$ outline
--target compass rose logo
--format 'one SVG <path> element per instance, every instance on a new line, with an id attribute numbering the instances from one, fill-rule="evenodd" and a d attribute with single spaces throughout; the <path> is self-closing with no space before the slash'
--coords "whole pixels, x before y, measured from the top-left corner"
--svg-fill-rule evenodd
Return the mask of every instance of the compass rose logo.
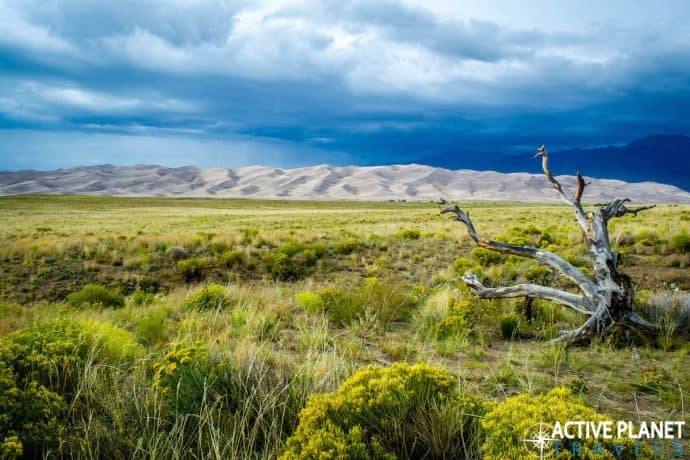
<path id="1" fill-rule="evenodd" d="M 551 457 L 554 451 L 551 447 L 552 442 L 559 440 L 551 437 L 553 431 L 553 427 L 545 423 L 541 422 L 526 430 L 525 435 L 522 441 L 526 449 L 530 452 L 537 455 L 540 460 Z"/>

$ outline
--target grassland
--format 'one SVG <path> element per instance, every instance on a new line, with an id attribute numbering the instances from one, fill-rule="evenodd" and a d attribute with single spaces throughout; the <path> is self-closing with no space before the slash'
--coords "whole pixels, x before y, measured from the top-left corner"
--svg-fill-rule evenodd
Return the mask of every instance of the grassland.
<path id="1" fill-rule="evenodd" d="M 132 344 L 96 341 L 94 347 L 114 347 L 109 360 L 92 353 L 80 365 L 73 385 L 61 394 L 67 408 L 62 413 L 65 437 L 51 452 L 83 457 L 208 458 L 275 458 L 299 422 L 298 414 L 312 395 L 336 390 L 343 381 L 367 365 L 389 366 L 395 362 L 426 363 L 447 370 L 458 378 L 463 391 L 494 403 L 516 394 L 539 395 L 561 385 L 569 388 L 590 407 L 613 418 L 686 420 L 690 390 L 689 353 L 690 279 L 690 207 L 662 205 L 646 213 L 613 221 L 610 227 L 611 242 L 622 255 L 622 266 L 639 284 L 637 311 L 662 325 L 662 333 L 655 341 L 600 342 L 589 348 L 564 349 L 561 345 L 547 345 L 545 340 L 582 321 L 578 314 L 546 302 L 535 302 L 533 320 L 523 318 L 523 300 L 476 301 L 458 280 L 465 270 L 472 270 L 491 284 L 511 284 L 526 280 L 569 288 L 568 282 L 530 261 L 475 250 L 463 227 L 447 220 L 432 203 L 396 203 L 45 196 L 0 197 L 0 334 L 8 336 L 65 320 L 80 324 L 109 324 L 127 332 Z M 587 272 L 591 268 L 569 207 L 507 203 L 466 203 L 478 230 L 486 236 L 550 248 Z M 192 361 L 199 350 L 210 357 L 222 389 L 202 384 L 202 397 L 194 407 L 181 408 L 165 399 L 166 369 Z M 218 394 L 232 393 L 232 402 L 218 403 Z M 466 457 L 480 456 L 478 449 L 467 448 Z M 220 363 L 228 366 L 229 375 L 217 370 Z M 121 349 L 137 350 L 123 359 Z"/>

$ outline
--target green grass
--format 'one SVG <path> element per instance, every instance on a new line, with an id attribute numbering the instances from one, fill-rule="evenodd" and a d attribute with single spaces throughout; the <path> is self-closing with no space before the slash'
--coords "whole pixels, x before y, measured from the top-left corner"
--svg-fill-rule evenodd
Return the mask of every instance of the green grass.
<path id="1" fill-rule="evenodd" d="M 340 384 L 366 365 L 386 366 L 399 361 L 436 365 L 456 375 L 465 393 L 478 395 L 485 401 L 500 401 L 518 394 L 538 395 L 561 385 L 570 388 L 597 411 L 622 420 L 686 418 L 690 390 L 688 331 L 678 327 L 690 302 L 682 293 L 670 294 L 672 284 L 688 290 L 690 255 L 686 252 L 688 206 L 660 206 L 637 216 L 614 220 L 610 227 L 612 245 L 620 251 L 623 267 L 638 283 L 641 290 L 637 308 L 663 321 L 663 334 L 657 347 L 618 348 L 603 342 L 586 349 L 561 350 L 544 344 L 560 330 L 579 324 L 584 319 L 578 314 L 548 302 L 534 301 L 532 321 L 522 317 L 523 300 L 477 301 L 459 280 L 464 270 L 471 269 L 492 285 L 534 281 L 567 289 L 573 288 L 564 280 L 530 261 L 514 257 L 495 257 L 476 250 L 462 226 L 440 215 L 435 204 L 83 196 L 0 196 L 0 336 L 52 321 L 103 323 L 124 330 L 137 342 L 137 359 L 127 361 L 89 359 L 87 354 L 75 372 L 77 390 L 65 395 L 61 425 L 71 434 L 62 448 L 76 457 L 277 458 L 299 422 L 299 412 L 315 394 L 338 391 Z M 547 247 L 587 270 L 589 266 L 570 208 L 548 204 L 466 203 L 480 234 L 508 241 Z M 180 350 L 203 350 L 188 357 L 201 360 L 182 374 L 189 383 L 185 388 L 171 389 L 166 396 L 155 382 L 162 376 L 160 364 L 185 366 Z M 167 250 L 172 246 L 182 246 L 190 257 L 183 260 L 172 260 Z M 194 391 L 188 401 L 172 398 L 170 391 Z M 433 445 L 445 445 L 442 438 L 428 440 Z"/>

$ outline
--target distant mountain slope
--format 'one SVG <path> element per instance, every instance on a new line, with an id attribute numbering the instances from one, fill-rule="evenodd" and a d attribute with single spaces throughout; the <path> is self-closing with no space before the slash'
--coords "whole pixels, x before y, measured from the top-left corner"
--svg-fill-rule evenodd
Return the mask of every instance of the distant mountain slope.
<path id="1" fill-rule="evenodd" d="M 332 167 L 324 165 L 304 168 L 284 169 L 256 166 L 236 169 L 187 167 L 175 168 L 143 165 L 127 167 L 118 167 L 109 165 L 68 169 L 46 172 L 32 171 L 0 172 L 0 194 L 81 194 L 167 196 L 196 196 L 286 198 L 324 198 L 378 200 L 396 199 L 417 200 L 434 200 L 441 196 L 454 200 L 495 200 L 554 201 L 556 197 L 550 185 L 541 174 L 517 173 L 505 174 L 491 171 L 451 170 L 413 164 L 369 167 Z M 620 197 L 628 197 L 638 202 L 677 203 L 690 203 L 690 194 L 676 187 L 651 182 L 629 183 L 617 180 L 594 180 L 585 192 L 585 202 L 601 202 Z M 561 176 L 564 187 L 575 188 L 575 180 L 573 176 Z"/>
<path id="2" fill-rule="evenodd" d="M 589 177 L 604 178 L 614 178 L 630 182 L 651 181 L 675 185 L 690 192 L 690 137 L 683 135 L 656 135 L 639 139 L 621 147 L 612 146 L 590 149 L 579 149 L 556 151 L 551 152 L 552 164 L 555 173 L 574 174 L 578 171 Z M 464 155 L 455 157 L 452 153 L 426 158 L 421 163 L 455 168 L 490 169 L 502 172 L 540 172 L 540 162 L 533 159 L 529 151 L 521 155 L 510 155 L 499 153 L 484 152 L 473 155 Z"/>

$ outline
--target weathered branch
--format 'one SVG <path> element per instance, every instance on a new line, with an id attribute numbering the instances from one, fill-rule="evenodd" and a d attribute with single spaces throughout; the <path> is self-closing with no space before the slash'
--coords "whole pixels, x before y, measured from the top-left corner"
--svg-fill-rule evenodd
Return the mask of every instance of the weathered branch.
<path id="1" fill-rule="evenodd" d="M 648 321 L 641 317 L 635 312 L 631 312 L 628 318 L 629 321 L 635 325 L 648 329 L 653 330 L 657 330 L 658 326 Z"/>
<path id="2" fill-rule="evenodd" d="M 589 342 L 595 335 L 600 335 L 608 328 L 611 323 L 611 319 L 610 315 L 606 309 L 602 310 L 598 309 L 595 313 L 590 316 L 581 326 L 574 330 L 565 332 L 550 342 L 564 342 L 570 345 Z"/>
<path id="3" fill-rule="evenodd" d="M 595 335 L 600 335 L 608 328 L 611 323 L 611 319 L 607 309 L 594 312 L 586 322 L 576 329 L 572 331 L 566 331 L 551 342 L 565 342 L 569 344 L 586 343 Z M 624 320 L 629 325 L 636 326 L 652 333 L 658 332 L 658 326 L 644 319 L 634 312 L 630 312 Z"/>
<path id="4" fill-rule="evenodd" d="M 532 284 L 520 284 L 511 286 L 491 288 L 483 285 L 475 274 L 467 271 L 462 278 L 476 296 L 483 299 L 509 298 L 522 297 L 537 298 L 552 301 L 572 308 L 584 314 L 590 315 L 594 312 L 594 307 L 586 297 L 577 295 L 572 293 L 544 286 Z"/>
<path id="5" fill-rule="evenodd" d="M 443 209 L 440 213 L 452 213 L 456 215 L 455 220 L 462 222 L 466 225 L 469 235 L 478 246 L 501 253 L 534 259 L 559 271 L 567 278 L 574 282 L 588 297 L 592 298 L 597 295 L 597 289 L 594 283 L 578 269 L 568 262 L 555 254 L 549 251 L 527 246 L 522 246 L 499 242 L 486 238 L 480 237 L 475 228 L 468 213 L 459 208 L 456 204 Z"/>
<path id="6" fill-rule="evenodd" d="M 625 206 L 625 203 L 629 203 L 631 201 L 628 197 L 624 199 L 617 199 L 607 203 L 602 207 L 602 211 L 606 220 L 607 221 L 614 217 L 621 217 L 628 213 L 632 214 L 636 216 L 638 212 L 654 208 L 656 205 L 651 205 L 634 208 L 629 208 Z"/>
<path id="7" fill-rule="evenodd" d="M 577 173 L 577 178 L 578 186 L 575 197 L 575 203 L 581 207 L 581 200 L 584 190 L 587 185 L 591 184 L 591 182 L 585 182 L 585 181 L 582 175 L 578 172 Z"/>
<path id="8" fill-rule="evenodd" d="M 589 229 L 587 217 L 580 202 L 582 194 L 587 184 L 578 172 L 578 189 L 574 198 L 572 198 L 567 195 L 559 181 L 551 173 L 548 161 L 548 152 L 543 144 L 537 151 L 534 158 L 541 156 L 542 158 L 542 168 L 546 177 L 553 186 L 560 198 L 572 207 L 574 208 L 577 220 L 581 227 L 583 232 L 587 232 Z"/>

